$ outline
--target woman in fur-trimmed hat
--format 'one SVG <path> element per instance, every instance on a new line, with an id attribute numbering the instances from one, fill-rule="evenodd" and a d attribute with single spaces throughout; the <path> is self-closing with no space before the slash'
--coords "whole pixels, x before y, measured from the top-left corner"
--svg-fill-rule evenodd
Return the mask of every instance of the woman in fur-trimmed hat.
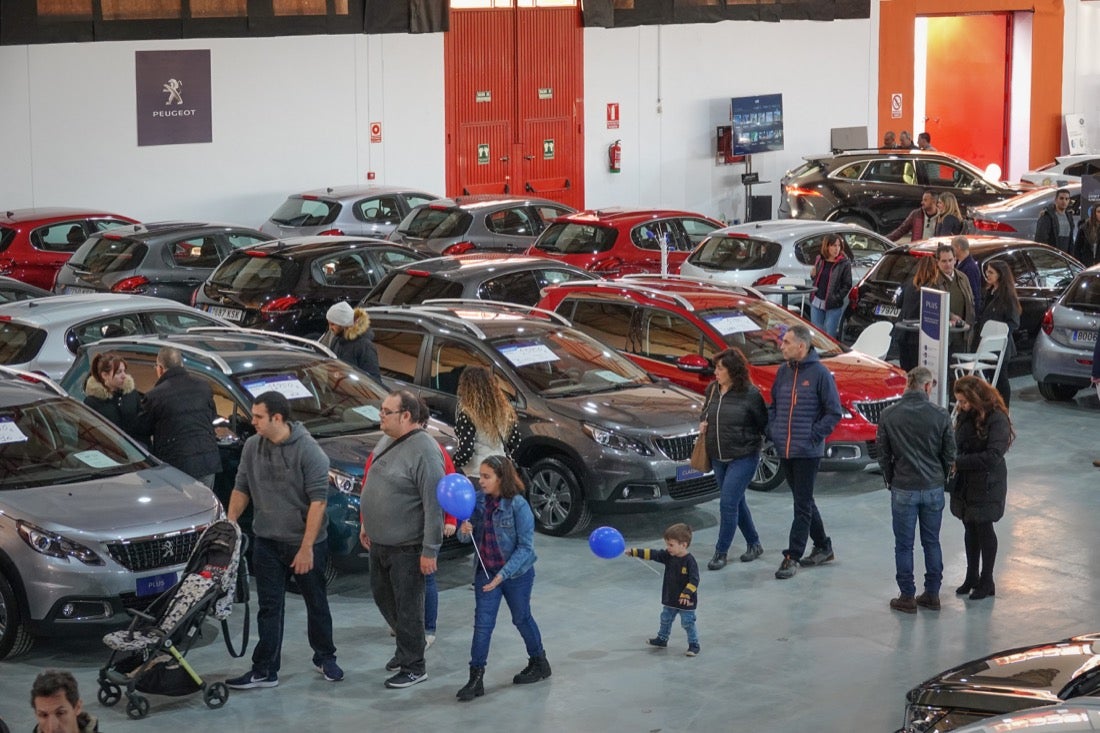
<path id="1" fill-rule="evenodd" d="M 328 309 L 326 316 L 329 329 L 332 334 L 330 347 L 339 359 L 370 375 L 376 380 L 381 381 L 378 359 L 370 326 L 370 317 L 364 309 L 353 308 L 346 302 L 340 301 Z"/>

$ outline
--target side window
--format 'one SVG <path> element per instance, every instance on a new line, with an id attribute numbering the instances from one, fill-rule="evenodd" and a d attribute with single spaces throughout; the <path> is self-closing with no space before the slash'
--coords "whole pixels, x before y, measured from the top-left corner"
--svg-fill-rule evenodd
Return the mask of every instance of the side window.
<path id="1" fill-rule="evenodd" d="M 567 215 L 571 213 L 569 210 L 561 208 L 545 205 L 535 206 L 535 210 L 540 219 L 540 230 L 548 224 L 554 219 L 558 217 Z"/>
<path id="2" fill-rule="evenodd" d="M 129 354 L 125 355 L 127 373 L 133 378 L 136 390 L 144 394 L 153 388 L 157 381 L 155 366 L 156 359 L 154 354 Z"/>
<path id="3" fill-rule="evenodd" d="M 684 233 L 689 241 L 692 249 L 700 243 L 712 232 L 716 230 L 714 224 L 700 219 L 684 218 L 679 220 Z"/>
<path id="4" fill-rule="evenodd" d="M 315 278 L 323 284 L 345 287 L 370 287 L 373 283 L 368 272 L 370 266 L 366 263 L 364 253 L 344 253 L 318 260 L 313 267 Z"/>
<path id="5" fill-rule="evenodd" d="M 395 224 L 399 222 L 401 217 L 399 204 L 395 196 L 382 196 L 368 199 L 357 202 L 354 210 L 356 218 L 368 222 L 384 224 Z"/>
<path id="6" fill-rule="evenodd" d="M 231 248 L 235 250 L 247 248 L 270 240 L 263 238 L 248 234 L 240 233 L 228 233 L 226 238 Z"/>
<path id="7" fill-rule="evenodd" d="M 379 279 L 391 270 L 418 260 L 419 259 L 410 252 L 397 249 L 392 250 L 376 251 L 371 254 L 382 271 L 378 275 Z"/>
<path id="8" fill-rule="evenodd" d="M 574 327 L 603 343 L 621 351 L 631 350 L 631 324 L 635 306 L 626 304 L 588 301 L 575 301 L 575 307 L 571 318 Z M 560 307 L 559 312 L 564 310 Z"/>
<path id="9" fill-rule="evenodd" d="M 1062 289 L 1068 286 L 1074 276 L 1074 272 L 1071 268 L 1068 261 L 1050 251 L 1038 249 L 1030 249 L 1028 253 L 1035 270 L 1035 287 L 1046 289 Z"/>
<path id="10" fill-rule="evenodd" d="M 30 240 L 34 248 L 45 251 L 56 252 L 74 252 L 83 243 L 87 236 L 82 221 L 69 221 L 56 223 L 36 229 L 31 233 Z"/>
<path id="11" fill-rule="evenodd" d="M 851 164 L 840 169 L 833 174 L 833 177 L 848 180 L 854 180 L 859 178 L 865 163 L 862 162 Z"/>
<path id="12" fill-rule="evenodd" d="M 883 159 L 869 162 L 862 180 L 899 184 L 916 184 L 916 173 L 912 160 L 892 159 Z"/>
<path id="13" fill-rule="evenodd" d="M 220 325 L 196 314 L 178 311 L 153 311 L 145 314 L 151 324 L 152 332 L 159 334 L 167 334 L 182 333 L 193 327 L 214 326 Z"/>
<path id="14" fill-rule="evenodd" d="M 648 309 L 644 312 L 641 333 L 641 343 L 638 354 L 667 362 L 673 362 L 680 357 L 689 354 L 700 354 L 702 350 L 703 338 L 702 332 L 687 320 L 677 315 L 663 311 Z"/>
<path id="15" fill-rule="evenodd" d="M 536 287 L 540 290 L 545 287 L 569 281 L 591 279 L 586 275 L 582 275 L 570 270 L 541 269 L 533 272 L 536 283 Z"/>
<path id="16" fill-rule="evenodd" d="M 509 235 L 518 235 L 531 236 L 538 233 L 540 227 L 532 218 L 531 214 L 522 207 L 516 207 L 490 213 L 487 217 L 486 221 L 488 229 L 496 234 Z"/>
<path id="17" fill-rule="evenodd" d="M 221 259 L 215 236 L 193 238 L 175 242 L 167 246 L 167 251 L 171 264 L 181 267 L 214 268 L 219 264 Z"/>
<path id="18" fill-rule="evenodd" d="M 889 244 L 867 234 L 857 233 L 845 233 L 843 238 L 848 250 L 848 254 L 852 259 L 854 265 L 862 267 L 871 267 L 878 261 L 889 247 Z"/>
<path id="19" fill-rule="evenodd" d="M 112 219 L 95 219 L 90 221 L 95 232 L 101 232 L 116 229 L 122 227 L 133 226 L 128 222 Z"/>
<path id="20" fill-rule="evenodd" d="M 414 194 L 405 194 L 404 197 L 407 205 L 410 209 L 423 204 L 429 203 L 435 199 L 426 195 Z"/>
<path id="21" fill-rule="evenodd" d="M 814 236 L 798 242 L 795 246 L 795 251 L 796 259 L 801 263 L 812 267 L 820 253 L 823 236 Z"/>
<path id="22" fill-rule="evenodd" d="M 437 338 L 432 349 L 428 386 L 432 389 L 453 395 L 457 393 L 459 377 L 464 369 L 469 366 L 480 366 L 492 369 L 492 363 L 480 352 L 468 346 L 458 342 Z"/>
<path id="23" fill-rule="evenodd" d="M 1064 175 L 1071 176 L 1083 176 L 1089 163 L 1084 161 L 1066 166 L 1064 170 Z"/>
<path id="24" fill-rule="evenodd" d="M 1021 251 L 1017 251 L 998 255 L 985 261 L 988 262 L 995 260 L 999 260 L 1005 262 L 1009 267 L 1013 275 L 1014 281 L 1017 288 L 1033 288 L 1037 286 L 1034 283 L 1034 272 L 1030 263 Z"/>
<path id="25" fill-rule="evenodd" d="M 66 335 L 66 344 L 70 352 L 75 354 L 80 346 L 94 343 L 104 338 L 133 335 L 143 333 L 139 314 L 122 314 L 88 321 L 71 328 Z"/>
<path id="26" fill-rule="evenodd" d="M 669 228 L 669 221 L 654 221 L 636 226 L 631 232 L 631 239 L 637 247 L 648 250 L 660 250 L 660 242 L 665 239 L 673 252 L 676 248 L 676 240 Z"/>
<path id="27" fill-rule="evenodd" d="M 478 297 L 483 300 L 490 300 L 516 303 L 522 305 L 534 305 L 539 299 L 540 293 L 533 274 L 525 271 L 505 274 L 482 283 L 478 290 Z"/>
<path id="28" fill-rule="evenodd" d="M 401 331 L 375 329 L 374 341 L 379 360 L 380 370 L 383 376 L 410 383 L 415 383 L 416 369 L 424 338 L 424 334 Z"/>

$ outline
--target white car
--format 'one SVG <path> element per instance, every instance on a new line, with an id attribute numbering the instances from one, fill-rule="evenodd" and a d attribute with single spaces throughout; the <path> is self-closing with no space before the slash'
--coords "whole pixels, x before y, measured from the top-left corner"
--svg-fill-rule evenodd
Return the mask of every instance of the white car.
<path id="1" fill-rule="evenodd" d="M 1076 154 L 1056 157 L 1054 162 L 1021 175 L 1021 182 L 1042 186 L 1052 186 L 1061 187 L 1071 183 L 1080 183 L 1082 176 L 1100 173 L 1100 155 L 1094 154 Z"/>

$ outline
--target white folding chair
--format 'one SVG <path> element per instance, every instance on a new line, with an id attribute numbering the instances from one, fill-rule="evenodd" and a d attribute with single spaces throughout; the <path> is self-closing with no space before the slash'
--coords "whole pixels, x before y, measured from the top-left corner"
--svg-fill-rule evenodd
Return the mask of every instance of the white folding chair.
<path id="1" fill-rule="evenodd" d="M 864 329 L 852 345 L 852 349 L 876 358 L 884 359 L 888 353 L 891 342 L 891 336 L 894 325 L 891 321 L 876 321 Z"/>
<path id="2" fill-rule="evenodd" d="M 1007 350 L 1008 338 L 1010 338 L 1008 324 L 998 321 L 987 321 L 981 332 L 979 344 L 975 352 L 961 352 L 954 354 L 954 361 L 951 366 L 957 379 L 962 376 L 971 375 L 979 376 L 991 384 L 996 384 L 1003 364 L 1004 355 Z"/>

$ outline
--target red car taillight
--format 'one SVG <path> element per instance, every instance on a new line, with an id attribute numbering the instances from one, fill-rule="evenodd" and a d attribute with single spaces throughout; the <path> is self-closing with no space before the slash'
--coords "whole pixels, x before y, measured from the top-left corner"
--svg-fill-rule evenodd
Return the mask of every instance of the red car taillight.
<path id="1" fill-rule="evenodd" d="M 791 196 L 812 197 L 819 197 L 823 195 L 820 192 L 814 189 L 797 186 L 787 186 L 785 189 L 786 193 Z"/>
<path id="2" fill-rule="evenodd" d="M 319 232 L 318 235 L 323 236 L 329 235 L 330 236 L 341 236 L 345 233 L 343 231 L 337 228 L 333 228 Z"/>
<path id="3" fill-rule="evenodd" d="M 1042 318 L 1041 323 L 1041 328 L 1043 332 L 1049 336 L 1053 330 L 1053 316 L 1052 309 L 1047 309 Z"/>
<path id="4" fill-rule="evenodd" d="M 119 281 L 111 287 L 111 291 L 117 293 L 139 293 L 143 291 L 145 286 L 149 284 L 149 280 L 143 276 L 132 276 Z"/>
<path id="5" fill-rule="evenodd" d="M 260 308 L 261 313 L 283 312 L 291 309 L 300 302 L 300 298 L 293 296 L 283 296 L 267 303 Z"/>
<path id="6" fill-rule="evenodd" d="M 774 273 L 762 277 L 753 282 L 753 286 L 770 285 L 778 284 L 779 280 L 784 276 L 780 273 Z"/>
<path id="7" fill-rule="evenodd" d="M 442 252 L 443 255 L 456 255 L 465 253 L 476 248 L 476 246 L 473 242 L 465 241 L 453 244 L 445 248 Z"/>
<path id="8" fill-rule="evenodd" d="M 850 291 L 849 294 L 850 307 L 854 310 L 858 304 L 859 296 L 859 291 L 857 286 L 853 286 Z"/>
<path id="9" fill-rule="evenodd" d="M 1002 222 L 980 219 L 974 219 L 973 223 L 976 230 L 986 232 L 1017 232 L 1015 228 Z"/>

